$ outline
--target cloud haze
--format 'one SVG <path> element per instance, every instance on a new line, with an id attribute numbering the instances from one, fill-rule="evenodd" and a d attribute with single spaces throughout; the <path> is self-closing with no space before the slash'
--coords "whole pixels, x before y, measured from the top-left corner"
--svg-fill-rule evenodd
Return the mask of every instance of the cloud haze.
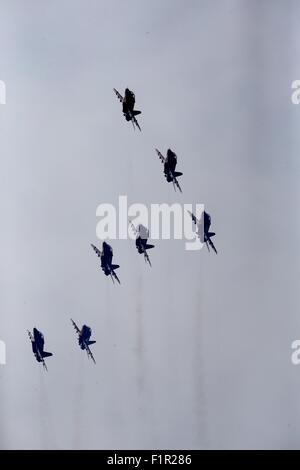
<path id="1" fill-rule="evenodd" d="M 300 6 L 298 1 L 218 0 L 136 0 L 122 1 L 70 0 L 0 0 L 0 79 L 6 83 L 6 104 L 0 106 L 1 183 L 0 188 L 1 231 L 0 258 L 0 337 L 7 345 L 7 366 L 0 366 L 0 449 L 203 448 L 299 448 L 300 369 L 290 363 L 292 341 L 300 337 L 299 293 L 299 187 L 300 107 L 291 104 L 291 81 L 300 78 Z M 151 253 L 152 270 L 136 252 L 133 241 L 116 241 L 112 243 L 122 285 L 118 287 L 103 275 L 89 243 L 100 244 L 96 237 L 96 207 L 103 202 L 115 204 L 122 193 L 128 196 L 129 203 L 204 203 L 211 216 L 218 253 L 185 251 L 183 241 L 157 241 Z M 177 152 L 183 195 L 166 183 L 154 147 L 164 152 L 170 147 Z M 122 92 L 126 86 L 135 91 L 142 133 L 136 132 L 124 119 L 112 87 Z M 47 361 L 49 372 L 45 374 L 33 358 L 26 330 L 37 326 L 45 335 L 46 349 L 55 355 Z M 95 367 L 80 350 L 70 322 L 71 317 L 81 326 L 84 322 L 93 329 Z"/>

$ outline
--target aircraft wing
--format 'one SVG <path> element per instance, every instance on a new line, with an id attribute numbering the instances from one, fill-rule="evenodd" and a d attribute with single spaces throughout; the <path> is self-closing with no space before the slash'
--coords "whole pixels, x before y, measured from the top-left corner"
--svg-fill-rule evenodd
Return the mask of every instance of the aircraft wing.
<path id="1" fill-rule="evenodd" d="M 75 332 L 79 335 L 81 331 L 80 330 L 74 321 L 71 319 L 71 321 L 75 330 L 77 331 Z"/>
<path id="2" fill-rule="evenodd" d="M 158 149 L 155 149 L 156 152 L 159 158 L 162 162 L 163 163 L 165 163 L 166 159 L 165 158 Z"/>
<path id="3" fill-rule="evenodd" d="M 44 358 L 42 354 L 38 348 L 36 355 L 37 354 L 40 360 L 41 363 L 42 361 L 43 366 L 46 371 L 48 371 L 46 364 L 44 360 Z"/>
<path id="4" fill-rule="evenodd" d="M 132 120 L 136 126 L 137 126 L 140 131 L 141 131 L 141 129 L 139 125 L 137 120 L 134 115 L 131 115 Z"/>
<path id="5" fill-rule="evenodd" d="M 137 236 L 138 232 L 131 220 L 129 220 L 129 223 L 134 234 Z"/>
<path id="6" fill-rule="evenodd" d="M 85 348 L 87 352 L 88 357 L 92 359 L 95 365 L 96 363 L 95 359 L 88 345 L 85 342 Z"/>
<path id="7" fill-rule="evenodd" d="M 39 355 L 41 359 L 41 361 L 45 370 L 48 371 L 46 364 L 43 357 L 42 357 L 40 353 Z"/>
<path id="8" fill-rule="evenodd" d="M 145 261 L 149 263 L 150 267 L 152 267 L 152 265 L 148 254 L 145 248 L 144 253 L 144 255 Z"/>
<path id="9" fill-rule="evenodd" d="M 191 216 L 192 219 L 196 226 L 199 222 L 198 219 L 196 217 L 192 212 L 188 211 Z"/>
<path id="10" fill-rule="evenodd" d="M 123 98 L 121 94 L 114 88 L 115 89 L 113 89 L 120 102 L 123 102 Z"/>
<path id="11" fill-rule="evenodd" d="M 217 255 L 217 251 L 211 239 L 209 238 L 208 237 L 207 241 L 210 246 L 214 251 Z"/>
<path id="12" fill-rule="evenodd" d="M 139 125 L 137 120 L 132 112 L 128 111 L 128 115 L 130 116 L 130 119 L 133 125 L 134 130 L 135 128 L 136 125 L 141 132 L 141 129 Z"/>
<path id="13" fill-rule="evenodd" d="M 33 337 L 30 331 L 28 330 L 27 330 L 29 338 L 30 338 L 31 342 L 35 342 L 34 341 Z"/>
<path id="14" fill-rule="evenodd" d="M 173 179 L 174 189 L 176 185 L 177 189 L 178 188 L 181 193 L 182 193 L 182 190 L 180 186 L 176 177 L 174 175 Z"/>
<path id="15" fill-rule="evenodd" d="M 91 244 L 91 246 L 94 250 L 98 257 L 101 257 L 102 255 L 102 253 L 95 245 Z"/>
<path id="16" fill-rule="evenodd" d="M 110 272 L 113 283 L 115 278 L 120 285 L 121 283 L 117 275 L 113 269 L 111 269 L 111 272 Z"/>

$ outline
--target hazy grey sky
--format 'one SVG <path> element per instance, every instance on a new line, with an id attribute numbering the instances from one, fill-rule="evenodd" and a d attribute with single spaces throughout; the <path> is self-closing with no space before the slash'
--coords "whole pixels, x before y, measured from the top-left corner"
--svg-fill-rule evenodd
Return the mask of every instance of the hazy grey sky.
<path id="1" fill-rule="evenodd" d="M 300 107 L 291 104 L 291 81 L 300 78 L 300 3 L 295 0 L 130 0 L 126 2 L 94 0 L 0 0 L 0 79 L 7 83 L 7 105 L 0 105 L 0 150 L 1 154 L 0 193 L 1 226 L 0 245 L 0 337 L 7 345 L 7 366 L 0 366 L 0 447 L 4 449 L 157 448 L 299 448 L 300 418 L 300 368 L 291 364 L 291 341 L 300 338 L 299 255 L 299 193 Z M 152 269 L 137 255 L 133 241 L 112 241 L 122 285 L 117 286 L 104 276 L 89 243 L 100 244 L 96 237 L 96 207 L 102 202 L 116 203 L 121 194 L 127 194 L 129 202 L 204 203 L 212 218 L 218 255 L 203 251 L 186 252 L 182 241 L 157 241 L 151 253 Z M 153 147 L 177 151 L 183 194 L 176 193 L 165 181 Z M 123 92 L 126 85 L 135 91 L 142 132 L 135 132 L 124 119 L 112 88 Z M 48 359 L 48 374 L 35 362 L 25 330 L 36 326 L 45 333 L 46 349 L 55 355 Z M 69 319 L 90 325 L 97 343 L 92 347 L 98 365 L 94 366 L 79 348 Z"/>

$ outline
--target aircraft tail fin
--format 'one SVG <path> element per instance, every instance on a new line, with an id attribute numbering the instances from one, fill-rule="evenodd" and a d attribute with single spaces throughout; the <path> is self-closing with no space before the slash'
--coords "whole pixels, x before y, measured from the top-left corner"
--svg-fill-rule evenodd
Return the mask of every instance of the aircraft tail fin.
<path id="1" fill-rule="evenodd" d="M 133 113 L 134 116 L 136 116 L 142 113 L 140 112 L 142 111 L 136 110 L 134 110 Z"/>
<path id="2" fill-rule="evenodd" d="M 92 345 L 93 344 L 97 342 L 95 341 L 88 341 L 88 345 Z"/>
<path id="3" fill-rule="evenodd" d="M 176 178 L 177 177 L 184 175 L 183 174 L 182 172 L 176 172 L 176 170 L 174 174 Z"/>
<path id="4" fill-rule="evenodd" d="M 115 270 L 119 268 L 120 266 L 121 265 L 116 265 L 112 264 L 111 266 L 112 270 Z"/>
<path id="5" fill-rule="evenodd" d="M 150 244 L 146 244 L 145 249 L 146 247 L 146 250 L 154 248 L 155 245 Z"/>
<path id="6" fill-rule="evenodd" d="M 52 353 L 43 351 L 42 356 L 43 358 L 52 356 L 53 354 Z"/>

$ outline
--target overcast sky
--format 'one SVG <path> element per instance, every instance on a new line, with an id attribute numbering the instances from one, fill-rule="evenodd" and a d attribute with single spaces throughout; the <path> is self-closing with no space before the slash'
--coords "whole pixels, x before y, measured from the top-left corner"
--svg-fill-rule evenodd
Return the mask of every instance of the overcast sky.
<path id="1" fill-rule="evenodd" d="M 296 0 L 109 0 L 0 0 L 0 77 L 7 85 L 7 105 L 0 105 L 0 218 L 0 338 L 7 343 L 7 364 L 0 367 L 0 449 L 219 448 L 299 448 L 300 418 L 300 366 L 291 365 L 291 341 L 300 338 L 299 241 L 300 106 L 291 104 L 291 82 L 300 78 L 300 3 Z M 133 241 L 113 241 L 114 261 L 119 264 L 120 287 L 104 276 L 89 243 L 101 244 L 96 235 L 96 207 L 103 202 L 117 204 L 119 195 L 128 195 L 128 203 L 204 203 L 211 217 L 218 255 L 205 251 L 186 252 L 183 241 L 156 241 L 151 254 L 152 270 L 137 253 Z M 154 147 L 165 153 L 169 146 L 177 153 L 183 194 L 176 192 L 165 181 Z M 142 133 L 135 132 L 123 117 L 112 87 L 123 93 L 126 86 L 135 91 Z M 53 352 L 46 374 L 34 358 L 26 331 L 36 326 L 45 334 L 46 350 Z M 79 348 L 70 317 L 80 326 L 86 322 L 93 330 L 96 367 Z"/>

